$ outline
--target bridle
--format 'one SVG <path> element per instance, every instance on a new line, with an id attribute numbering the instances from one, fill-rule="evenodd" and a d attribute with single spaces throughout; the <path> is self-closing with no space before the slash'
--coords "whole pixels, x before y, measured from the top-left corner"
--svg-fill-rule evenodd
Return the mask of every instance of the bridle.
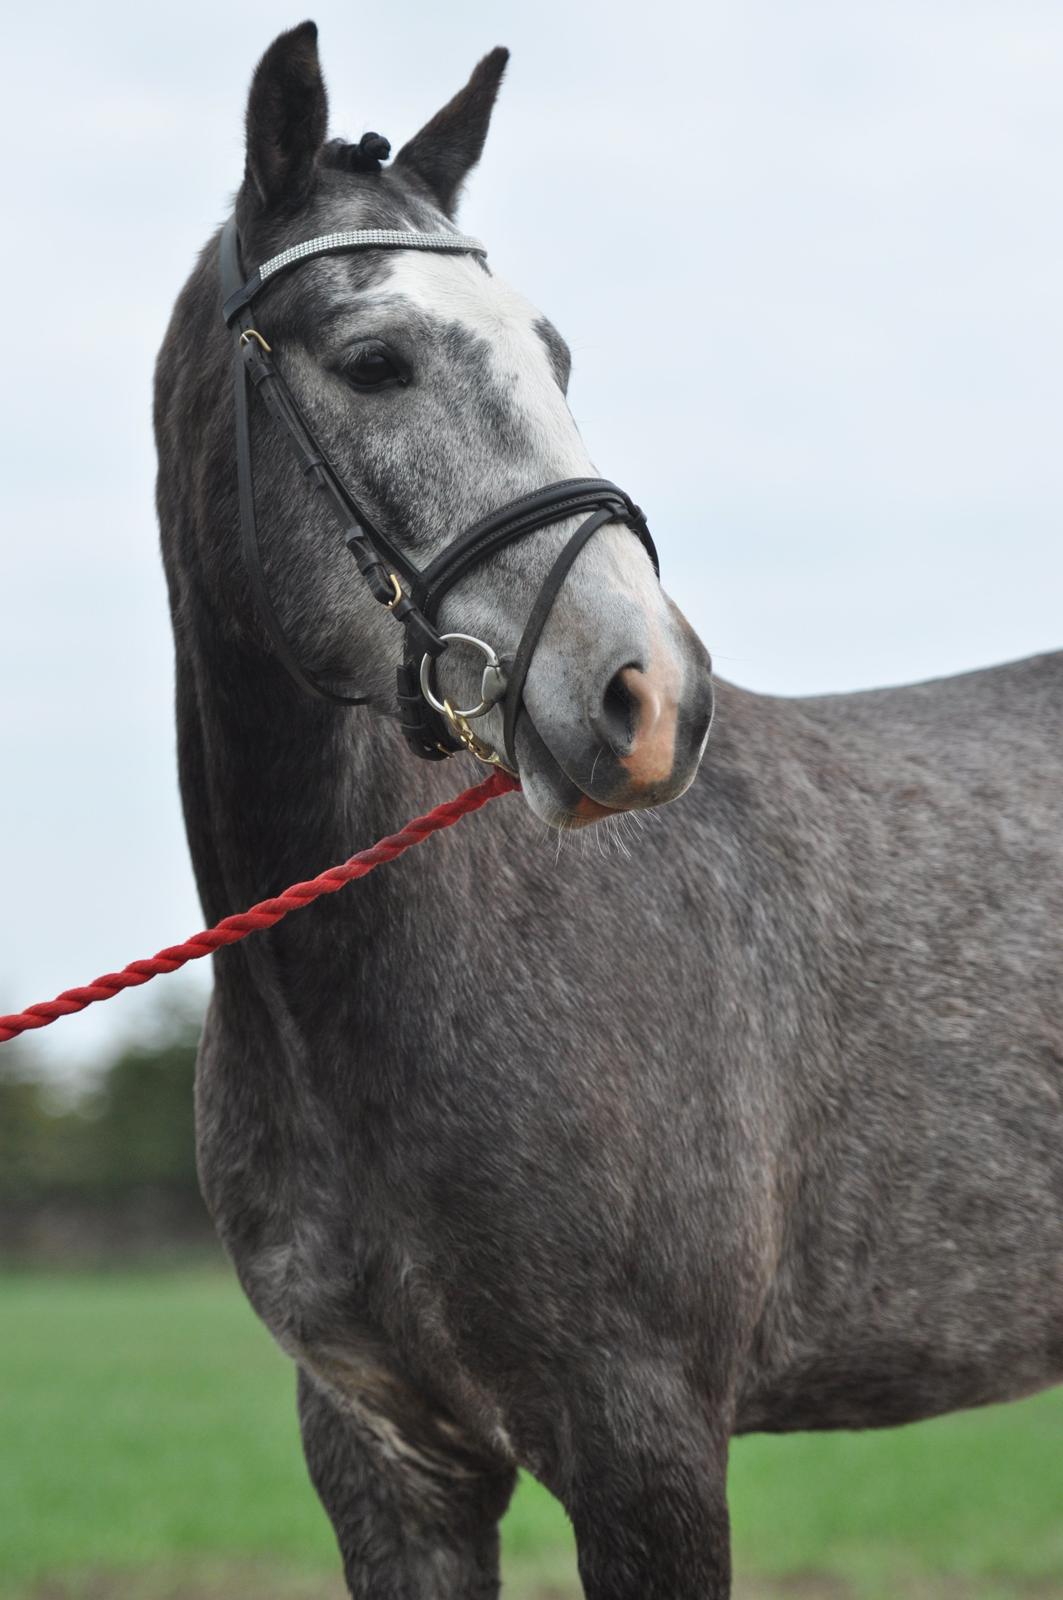
<path id="1" fill-rule="evenodd" d="M 251 306 L 285 273 L 316 257 L 365 250 L 417 250 L 486 256 L 479 241 L 459 234 L 380 229 L 350 230 L 318 236 L 279 252 L 245 278 L 236 217 L 229 217 L 219 241 L 223 315 L 234 336 L 234 398 L 242 554 L 258 611 L 282 665 L 300 688 L 343 706 L 366 705 L 372 697 L 330 684 L 300 662 L 272 603 L 257 533 L 249 409 L 250 392 L 259 394 L 311 486 L 322 494 L 373 597 L 405 628 L 405 649 L 397 686 L 399 724 L 413 752 L 426 759 L 439 761 L 465 747 L 482 760 L 516 771 L 515 732 L 525 683 L 535 650 L 563 582 L 581 549 L 598 529 L 612 521 L 624 522 L 639 537 L 659 577 L 658 558 L 643 513 L 623 491 L 605 479 L 573 479 L 556 482 L 504 505 L 470 526 L 421 570 L 373 522 L 331 465 L 272 359 L 272 348 L 252 318 Z M 586 516 L 561 551 L 539 589 L 514 657 L 502 661 L 489 644 L 466 633 L 439 633 L 435 625 L 442 598 L 458 580 L 490 555 L 532 532 L 585 512 Z M 485 659 L 478 704 L 462 709 L 439 697 L 433 687 L 433 664 L 453 640 L 479 648 Z M 470 724 L 503 701 L 505 761 L 475 734 Z"/>

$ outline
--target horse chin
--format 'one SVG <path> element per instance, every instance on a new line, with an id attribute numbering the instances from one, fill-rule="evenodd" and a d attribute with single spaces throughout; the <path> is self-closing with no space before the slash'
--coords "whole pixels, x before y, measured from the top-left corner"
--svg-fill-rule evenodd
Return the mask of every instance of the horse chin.
<path id="1" fill-rule="evenodd" d="M 606 805 L 591 797 L 564 771 L 526 715 L 522 715 L 520 722 L 520 780 L 526 801 L 535 815 L 550 827 L 560 831 L 572 831 L 616 815 L 626 808 Z"/>
<path id="2" fill-rule="evenodd" d="M 608 817 L 618 815 L 618 810 L 603 805 L 586 795 L 561 774 L 558 768 L 559 782 L 552 782 L 540 769 L 533 773 L 522 773 L 521 782 L 525 798 L 532 812 L 549 827 L 559 831 L 571 831 L 589 826 Z"/>

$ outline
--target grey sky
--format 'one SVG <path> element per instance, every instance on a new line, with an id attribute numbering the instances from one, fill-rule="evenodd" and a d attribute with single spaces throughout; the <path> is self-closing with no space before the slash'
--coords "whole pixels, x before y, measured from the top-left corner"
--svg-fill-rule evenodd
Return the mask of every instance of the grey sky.
<path id="1" fill-rule="evenodd" d="M 845 689 L 957 671 L 1063 644 L 1063 205 L 1063 9 L 1049 1 L 723 4 L 397 3 L 370 11 L 330 0 L 315 7 L 337 132 L 405 138 L 463 82 L 476 58 L 497 42 L 515 52 L 482 168 L 470 184 L 463 220 L 489 243 L 493 264 L 550 314 L 574 347 L 573 407 L 600 470 L 624 483 L 649 510 L 667 585 L 704 636 L 723 676 L 782 694 Z M 0 662 L 1 1010 L 45 997 L 180 937 L 199 925 L 175 793 L 168 628 L 152 507 L 151 366 L 175 293 L 240 178 L 243 99 L 253 62 L 275 33 L 302 16 L 274 0 L 148 9 L 105 2 L 20 9 L 5 25 L 10 69 L 2 105 L 6 216 Z M 58 1025 L 33 1045 L 61 1065 L 140 1022 L 156 999 L 145 992 Z"/>

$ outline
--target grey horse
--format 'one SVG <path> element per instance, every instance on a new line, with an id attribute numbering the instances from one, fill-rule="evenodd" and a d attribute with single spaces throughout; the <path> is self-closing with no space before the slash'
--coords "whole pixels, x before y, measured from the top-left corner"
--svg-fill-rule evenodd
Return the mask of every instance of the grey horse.
<path id="1" fill-rule="evenodd" d="M 744 1431 L 885 1426 L 1025 1394 L 1063 1379 L 1063 653 L 910 688 L 784 701 L 716 683 L 714 731 L 708 659 L 627 527 L 614 524 L 586 544 L 555 606 L 532 664 L 515 743 L 524 795 L 501 799 L 464 827 L 252 942 L 219 953 L 197 1075 L 199 1158 L 204 1196 L 252 1305 L 296 1365 L 305 1459 L 338 1538 L 351 1595 L 382 1600 L 482 1600 L 498 1590 L 498 1525 L 520 1466 L 550 1488 L 571 1515 L 588 1600 L 721 1600 L 731 1592 L 726 1476 L 729 1438 Z M 221 320 L 216 236 L 181 292 L 157 368 L 158 505 L 175 632 L 180 774 L 188 833 L 204 910 L 213 919 L 339 860 L 460 787 L 470 763 L 415 762 L 391 722 L 305 696 L 284 673 L 259 618 L 239 552 L 229 341 Z M 304 414 L 381 526 L 423 563 L 484 511 L 590 465 L 564 401 L 569 355 L 558 332 L 474 257 L 375 252 L 313 260 L 273 289 L 262 323 Z M 338 227 L 449 228 L 463 178 L 480 155 L 506 55 L 497 50 L 386 169 L 328 133 L 314 26 L 279 37 L 256 69 L 247 112 L 247 170 L 235 204 L 249 263 Z M 382 713 L 392 705 L 398 629 L 367 593 L 260 406 L 253 431 L 265 573 L 287 635 L 315 670 L 360 679 Z M 441 621 L 512 651 L 537 588 L 571 527 L 541 529 L 468 574 L 447 596 Z M 589 826 L 678 796 L 624 853 L 545 848 L 544 830 Z M 442 657 L 440 688 L 460 698 L 474 688 L 475 662 L 457 649 Z"/>

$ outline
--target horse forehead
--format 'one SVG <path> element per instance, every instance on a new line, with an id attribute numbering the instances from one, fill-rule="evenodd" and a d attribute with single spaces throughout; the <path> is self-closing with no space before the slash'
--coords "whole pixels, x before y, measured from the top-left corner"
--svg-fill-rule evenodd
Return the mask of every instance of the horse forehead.
<path id="1" fill-rule="evenodd" d="M 547 352 L 535 328 L 542 315 L 523 295 L 492 273 L 486 272 L 476 259 L 466 256 L 406 252 L 394 255 L 389 262 L 390 270 L 376 288 L 381 297 L 399 296 L 417 310 L 438 321 L 459 325 L 492 345 L 519 346 L 548 362 Z"/>

